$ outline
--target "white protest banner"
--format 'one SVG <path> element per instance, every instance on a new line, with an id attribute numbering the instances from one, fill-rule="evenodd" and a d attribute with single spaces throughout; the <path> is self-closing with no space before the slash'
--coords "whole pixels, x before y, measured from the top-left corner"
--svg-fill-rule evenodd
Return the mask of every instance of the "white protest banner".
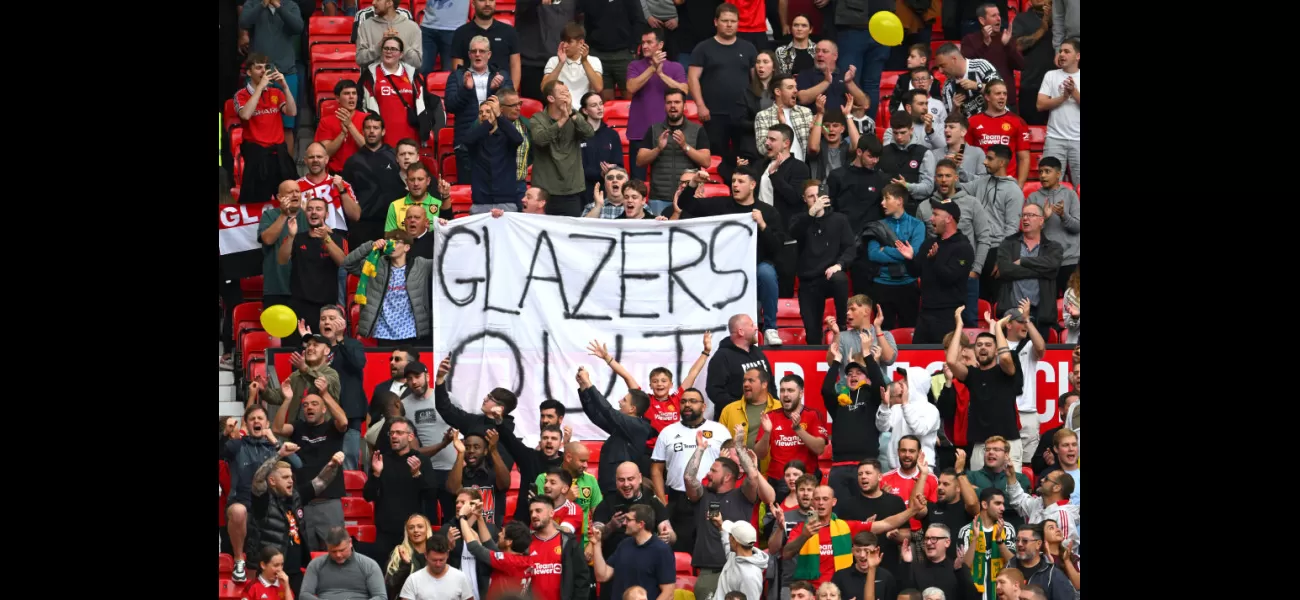
<path id="1" fill-rule="evenodd" d="M 521 401 L 513 414 L 518 436 L 535 441 L 539 431 L 537 406 L 548 397 L 561 401 L 568 410 L 564 423 L 574 428 L 575 439 L 605 439 L 608 435 L 588 422 L 580 408 L 575 377 L 579 365 L 588 368 L 594 384 L 615 407 L 627 388 L 601 360 L 587 354 L 588 342 L 600 339 L 648 392 L 648 371 L 661 365 L 672 370 L 676 385 L 702 350 L 702 333 L 714 331 L 714 350 L 725 336 L 728 318 L 742 312 L 756 318 L 756 225 L 748 214 L 677 221 L 584 219 L 508 213 L 498 219 L 486 214 L 456 220 L 436 229 L 433 287 L 435 360 L 452 355 L 451 396 L 464 409 L 478 413 L 486 393 L 499 386 L 515 392 Z M 704 389 L 703 372 L 694 387 Z"/>

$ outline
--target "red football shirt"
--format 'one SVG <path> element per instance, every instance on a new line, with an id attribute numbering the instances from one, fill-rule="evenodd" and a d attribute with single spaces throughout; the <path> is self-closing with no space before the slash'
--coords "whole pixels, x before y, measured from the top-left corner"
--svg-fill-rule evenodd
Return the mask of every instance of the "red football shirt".
<path id="1" fill-rule="evenodd" d="M 830 533 L 830 526 L 825 526 L 817 534 L 820 547 L 820 575 L 817 581 L 813 583 L 814 588 L 820 587 L 821 584 L 831 580 L 835 572 L 833 548 Z M 842 520 L 850 527 L 850 536 L 855 535 L 863 531 L 870 531 L 872 522 L 848 520 Z M 789 534 L 788 539 L 793 539 L 801 534 L 805 523 L 799 523 Z"/>
<path id="2" fill-rule="evenodd" d="M 669 425 L 680 421 L 679 409 L 684 388 L 680 386 L 671 394 L 667 400 L 663 401 L 658 400 L 651 393 L 650 400 L 650 405 L 644 416 L 651 424 L 655 431 L 655 436 L 647 441 L 647 448 L 652 451 L 657 440 L 658 432 Z"/>
<path id="3" fill-rule="evenodd" d="M 343 125 L 335 114 L 323 115 L 320 121 L 313 141 L 324 143 L 336 139 L 343 131 Z M 350 134 L 344 136 L 344 140 L 338 151 L 331 156 L 327 166 L 331 173 L 341 174 L 347 159 L 357 152 L 358 146 Z M 362 130 L 366 113 L 358 109 L 353 112 L 352 121 L 358 131 Z"/>
<path id="4" fill-rule="evenodd" d="M 919 469 L 910 477 L 902 475 L 899 470 L 895 469 L 882 476 L 881 487 L 888 486 L 889 491 L 904 500 L 905 506 L 909 506 Z M 937 502 L 937 480 L 933 474 L 927 476 L 924 486 L 924 492 L 928 502 Z M 920 519 L 913 518 L 910 522 L 911 530 L 920 531 L 921 523 Z"/>
<path id="5" fill-rule="evenodd" d="M 395 147 L 401 139 L 408 138 L 419 140 L 415 128 L 410 125 L 406 105 L 414 105 L 414 89 L 411 81 L 404 71 L 395 75 L 386 75 L 381 64 L 377 69 L 377 76 L 374 88 L 374 93 L 385 127 L 385 144 Z"/>
<path id="6" fill-rule="evenodd" d="M 495 600 L 503 595 L 520 593 L 527 590 L 529 577 L 533 567 L 533 559 L 530 555 L 496 551 L 491 553 L 490 560 L 490 566 L 492 570 L 491 582 L 487 595 L 487 600 Z"/>
<path id="7" fill-rule="evenodd" d="M 766 413 L 773 425 L 772 439 L 769 452 L 770 460 L 767 472 L 768 476 L 779 480 L 784 477 L 784 466 L 792 460 L 801 460 L 807 465 L 809 474 L 818 470 L 818 458 L 797 435 L 794 430 L 795 425 L 781 409 L 773 412 Z M 822 439 L 828 438 L 828 433 L 821 423 L 818 412 L 806 408 L 800 412 L 798 427 Z M 760 429 L 756 438 L 756 442 L 765 438 L 765 431 Z"/>
<path id="8" fill-rule="evenodd" d="M 269 86 L 262 91 L 258 100 L 254 114 L 245 124 L 244 140 L 266 147 L 274 146 L 285 141 L 282 111 L 286 103 L 286 97 L 283 91 L 273 86 Z M 235 94 L 236 110 L 240 110 L 251 101 L 254 89 L 251 82 Z"/>
<path id="9" fill-rule="evenodd" d="M 530 552 L 533 563 L 532 577 L 529 588 L 532 596 L 535 600 L 561 600 L 562 570 L 563 566 L 562 555 L 562 535 L 558 533 L 548 540 L 544 540 L 534 534 Z"/>
<path id="10" fill-rule="evenodd" d="M 328 177 L 319 183 L 313 183 L 305 176 L 297 180 L 301 194 L 301 200 L 303 207 L 311 198 L 322 198 L 327 202 L 326 225 L 337 230 L 347 230 L 346 218 L 342 213 L 340 194 L 333 186 L 332 177 Z M 345 188 L 349 194 L 355 199 L 355 194 L 350 183 L 344 182 Z"/>
<path id="11" fill-rule="evenodd" d="M 285 589 L 279 586 L 278 580 L 268 584 L 263 583 L 263 578 L 259 575 L 255 581 L 246 586 L 241 595 L 242 600 L 281 600 L 285 598 Z"/>
<path id="12" fill-rule="evenodd" d="M 738 8 L 739 16 L 738 32 L 755 33 L 766 33 L 766 23 L 765 0 L 729 0 Z M 776 28 L 779 30 L 779 23 Z"/>
<path id="13" fill-rule="evenodd" d="M 966 137 L 966 143 L 977 146 L 986 151 L 991 146 L 997 144 L 1007 145 L 1011 151 L 1011 158 L 1007 168 L 1007 175 L 1013 178 L 1017 176 L 1017 152 L 1030 150 L 1030 131 L 1025 121 L 1017 115 L 1009 112 L 1001 116 L 994 117 L 982 112 L 969 119 L 969 128 Z"/>
<path id="14" fill-rule="evenodd" d="M 560 524 L 566 523 L 573 527 L 573 533 L 580 535 L 584 532 L 583 525 L 584 516 L 583 510 L 567 498 L 561 507 L 555 509 L 553 515 L 553 520 Z"/>

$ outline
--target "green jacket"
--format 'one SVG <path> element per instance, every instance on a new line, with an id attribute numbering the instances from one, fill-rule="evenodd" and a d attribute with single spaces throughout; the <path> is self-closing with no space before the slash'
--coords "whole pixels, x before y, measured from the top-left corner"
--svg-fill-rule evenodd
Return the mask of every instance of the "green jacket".
<path id="1" fill-rule="evenodd" d="M 533 162 L 533 176 L 532 185 L 545 189 L 552 197 L 578 194 L 587 188 L 582 164 L 581 141 L 593 136 L 594 132 L 583 116 L 575 111 L 563 127 L 556 127 L 556 121 L 544 110 L 535 114 L 529 121 L 528 125 L 531 135 Z"/>
<path id="2" fill-rule="evenodd" d="M 293 397 L 287 406 L 281 406 L 279 410 L 288 410 L 286 423 L 292 424 L 301 417 L 301 402 L 305 390 L 314 389 L 314 382 L 317 377 L 325 377 L 329 394 L 336 402 L 340 401 L 340 385 L 338 373 L 328 365 L 322 365 L 314 369 L 310 369 L 308 374 L 296 369 L 289 375 L 289 382 L 293 392 Z M 282 405 L 285 399 L 280 389 L 280 380 L 273 371 L 274 367 L 268 367 L 268 384 L 259 394 L 259 399 L 271 405 Z M 332 418 L 327 412 L 326 419 Z"/>

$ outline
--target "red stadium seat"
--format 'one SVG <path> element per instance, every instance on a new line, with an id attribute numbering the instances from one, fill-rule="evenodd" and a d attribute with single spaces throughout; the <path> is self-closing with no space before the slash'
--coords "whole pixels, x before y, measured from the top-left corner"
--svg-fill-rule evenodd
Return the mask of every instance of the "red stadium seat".
<path id="1" fill-rule="evenodd" d="M 319 115 L 333 115 L 338 108 L 338 103 L 336 99 L 331 98 L 320 102 Z"/>
<path id="2" fill-rule="evenodd" d="M 978 300 L 977 309 L 978 313 L 976 316 L 977 323 L 986 329 L 989 325 L 989 322 L 984 319 L 985 312 L 992 314 L 993 306 L 986 300 L 980 299 Z"/>
<path id="3" fill-rule="evenodd" d="M 223 106 L 223 123 L 227 130 L 242 125 L 242 121 L 235 106 L 233 98 L 226 100 Z"/>
<path id="4" fill-rule="evenodd" d="M 832 317 L 837 316 L 833 298 L 829 298 L 825 300 L 824 310 L 824 314 L 823 319 L 826 317 Z"/>
<path id="5" fill-rule="evenodd" d="M 219 555 L 219 575 L 226 575 L 232 573 L 234 564 L 233 558 L 231 555 L 223 553 Z"/>
<path id="6" fill-rule="evenodd" d="M 355 491 L 359 492 L 363 489 L 367 479 L 365 472 L 360 470 L 346 470 L 343 472 L 345 489 L 349 492 Z"/>
<path id="7" fill-rule="evenodd" d="M 687 99 L 685 103 L 684 113 L 687 119 L 696 123 L 700 123 L 697 106 L 693 100 Z"/>
<path id="8" fill-rule="evenodd" d="M 521 481 L 521 476 L 517 468 L 512 468 L 511 472 L 511 483 L 509 489 L 514 490 L 519 490 L 522 484 Z"/>
<path id="9" fill-rule="evenodd" d="M 350 536 L 361 542 L 371 543 L 375 542 L 376 532 L 375 526 L 371 525 L 354 525 L 350 526 L 345 526 Z"/>
<path id="10" fill-rule="evenodd" d="M 373 505 L 361 498 L 343 497 L 342 501 L 345 520 L 345 525 L 374 525 L 374 520 Z"/>
<path id="11" fill-rule="evenodd" d="M 361 305 L 350 302 L 349 321 L 349 332 L 353 337 L 357 337 L 358 333 L 358 326 L 360 315 Z M 350 301 L 353 296 L 349 296 Z"/>
<path id="12" fill-rule="evenodd" d="M 1031 467 L 1027 466 L 1022 466 L 1022 472 L 1029 480 L 1031 489 L 1036 489 L 1036 476 L 1033 471 Z"/>
<path id="13" fill-rule="evenodd" d="M 235 306 L 232 315 L 232 322 L 237 323 L 244 321 L 258 321 L 262 308 L 261 301 L 256 302 L 244 302 Z"/>
<path id="14" fill-rule="evenodd" d="M 630 104 L 630 100 L 611 100 L 604 103 L 604 120 L 607 125 L 614 127 L 626 127 L 629 116 Z"/>
<path id="15" fill-rule="evenodd" d="M 589 459 L 588 472 L 595 476 L 595 467 L 599 462 L 600 455 L 603 442 L 601 441 L 593 441 L 590 440 L 581 442 L 589 451 Z"/>
<path id="16" fill-rule="evenodd" d="M 691 563 L 692 561 L 692 555 L 684 552 L 674 552 L 676 571 L 677 575 L 693 575 L 694 571 Z"/>
<path id="17" fill-rule="evenodd" d="M 313 86 L 315 101 L 318 108 L 318 114 L 333 114 L 324 112 L 325 101 L 335 100 L 334 88 L 338 83 L 346 78 L 355 82 L 359 75 L 357 71 L 344 71 L 331 70 L 315 72 L 313 76 Z"/>
<path id="18" fill-rule="evenodd" d="M 350 43 L 354 18 L 346 16 L 314 16 L 309 19 L 308 32 L 310 45 L 325 43 Z"/>
<path id="19" fill-rule="evenodd" d="M 341 43 L 330 43 L 314 45 L 310 49 L 309 57 L 311 69 L 314 72 L 322 68 L 319 63 L 327 63 L 340 66 L 330 68 L 350 69 L 359 71 L 360 67 L 356 63 L 356 48 L 355 44 L 345 42 Z M 342 65 L 349 65 L 348 68 Z"/>
<path id="20" fill-rule="evenodd" d="M 439 96 L 445 96 L 446 84 L 450 72 L 445 71 L 441 72 L 432 72 L 427 77 L 427 90 Z"/>
<path id="21" fill-rule="evenodd" d="M 469 185 L 452 185 L 451 192 L 452 210 L 453 214 L 463 212 L 468 213 L 472 204 L 472 187 Z"/>
<path id="22" fill-rule="evenodd" d="M 454 184 L 459 183 L 459 180 L 457 176 L 456 163 L 454 155 L 442 157 L 440 173 L 443 179 Z"/>
<path id="23" fill-rule="evenodd" d="M 705 170 L 712 175 L 717 176 L 718 174 L 718 167 L 720 166 L 722 159 L 720 156 L 711 156 L 710 162 L 710 166 Z"/>
<path id="24" fill-rule="evenodd" d="M 823 345 L 830 345 L 834 339 L 835 333 L 829 329 L 824 329 L 823 334 Z"/>
<path id="25" fill-rule="evenodd" d="M 797 298 L 784 298 L 778 300 L 778 306 L 777 323 L 778 327 L 802 327 L 802 320 L 800 316 L 800 310 Z"/>
<path id="26" fill-rule="evenodd" d="M 693 592 L 697 577 L 690 575 L 685 575 L 678 573 L 676 579 L 676 588 L 680 590 L 692 591 Z"/>
<path id="27" fill-rule="evenodd" d="M 321 556 L 327 555 L 329 552 L 321 551 L 311 551 L 310 554 L 310 558 L 313 560 Z"/>
<path id="28" fill-rule="evenodd" d="M 1030 136 L 1031 151 L 1042 151 L 1045 142 L 1046 126 L 1040 126 L 1032 125 L 1029 126 Z"/>
<path id="29" fill-rule="evenodd" d="M 970 342 L 974 343 L 977 335 L 988 331 L 987 327 L 985 328 L 973 328 L 967 327 L 962 330 L 967 337 Z"/>
<path id="30" fill-rule="evenodd" d="M 503 12 L 498 10 L 494 15 L 494 19 L 495 19 L 513 27 L 515 24 L 515 16 L 513 12 Z"/>
<path id="31" fill-rule="evenodd" d="M 801 327 L 796 328 L 778 328 L 777 331 L 784 345 L 806 345 L 806 331 Z"/>
<path id="32" fill-rule="evenodd" d="M 268 347 L 280 347 L 281 343 L 279 338 L 272 337 L 266 331 L 251 331 L 243 334 L 240 344 L 243 352 L 242 359 L 243 372 L 247 373 L 249 369 L 249 363 L 253 361 L 266 361 L 265 352 Z"/>
<path id="33" fill-rule="evenodd" d="M 914 328 L 898 328 L 898 329 L 889 330 L 895 340 L 896 344 L 911 344 L 914 332 Z"/>
<path id="34" fill-rule="evenodd" d="M 520 109 L 522 118 L 530 118 L 538 112 L 542 111 L 544 107 L 540 101 L 533 99 L 520 97 L 521 105 Z"/>
<path id="35" fill-rule="evenodd" d="M 1045 337 L 1045 342 L 1048 344 L 1055 344 L 1060 342 L 1059 335 L 1056 329 L 1049 327 L 1047 330 L 1047 334 Z"/>
<path id="36" fill-rule="evenodd" d="M 506 511 L 504 515 L 505 520 L 513 520 L 513 516 L 516 515 L 519 491 L 511 489 L 506 492 Z"/>
<path id="37" fill-rule="evenodd" d="M 497 13 L 506 12 L 514 12 L 516 8 L 516 0 L 498 0 L 495 5 L 495 9 Z"/>
<path id="38" fill-rule="evenodd" d="M 1030 158 L 1031 156 L 1028 175 L 1028 180 L 1034 181 L 1038 181 L 1038 165 L 1039 161 L 1042 157 L 1042 151 L 1031 151 Z"/>
<path id="39" fill-rule="evenodd" d="M 454 129 L 451 127 L 444 127 L 438 131 L 437 142 L 437 146 L 441 156 L 454 155 Z"/>
<path id="40" fill-rule="evenodd" d="M 731 192 L 729 187 L 727 185 L 719 183 L 707 183 L 703 185 L 705 197 L 722 196 L 730 196 Z"/>
<path id="41" fill-rule="evenodd" d="M 899 76 L 908 72 L 906 71 L 885 71 L 881 73 L 881 81 L 879 97 L 881 100 L 881 105 L 888 109 L 887 99 L 893 94 L 895 86 Z"/>
<path id="42" fill-rule="evenodd" d="M 1033 192 L 1038 191 L 1041 187 L 1041 183 L 1038 181 L 1027 181 L 1023 189 L 1024 198 L 1028 199 Z"/>
<path id="43" fill-rule="evenodd" d="M 218 600 L 236 600 L 241 598 L 246 583 L 237 583 L 230 579 L 226 578 L 219 578 L 219 591 Z"/>

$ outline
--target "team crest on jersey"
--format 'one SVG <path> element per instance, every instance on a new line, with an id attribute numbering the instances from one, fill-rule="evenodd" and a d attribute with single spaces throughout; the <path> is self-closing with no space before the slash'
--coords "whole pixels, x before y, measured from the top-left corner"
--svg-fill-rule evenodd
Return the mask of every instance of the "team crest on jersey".
<path id="1" fill-rule="evenodd" d="M 1001 127 L 1002 127 L 1003 131 L 1010 131 L 1012 127 L 1009 123 L 1003 123 Z"/>
<path id="2" fill-rule="evenodd" d="M 276 103 L 280 102 L 279 101 L 278 95 L 275 94 L 271 94 L 270 97 L 271 102 Z"/>
<path id="3" fill-rule="evenodd" d="M 562 550 L 563 550 L 561 546 L 557 545 L 554 549 L 555 554 L 560 555 L 562 555 Z"/>
<path id="4" fill-rule="evenodd" d="M 909 166 L 911 168 L 918 168 L 919 164 L 919 162 L 915 160 L 911 160 L 913 161 L 910 161 Z"/>
<path id="5" fill-rule="evenodd" d="M 713 436 L 713 432 L 709 430 L 704 430 L 703 434 L 706 439 L 711 439 Z"/>
<path id="6" fill-rule="evenodd" d="M 582 494 L 584 498 L 589 499 L 591 499 L 590 498 L 592 494 L 592 489 L 588 487 L 584 487 L 583 489 L 582 487 Z"/>
<path id="7" fill-rule="evenodd" d="M 807 431 L 807 424 L 802 422 L 801 422 L 797 425 L 798 429 L 804 430 Z"/>

